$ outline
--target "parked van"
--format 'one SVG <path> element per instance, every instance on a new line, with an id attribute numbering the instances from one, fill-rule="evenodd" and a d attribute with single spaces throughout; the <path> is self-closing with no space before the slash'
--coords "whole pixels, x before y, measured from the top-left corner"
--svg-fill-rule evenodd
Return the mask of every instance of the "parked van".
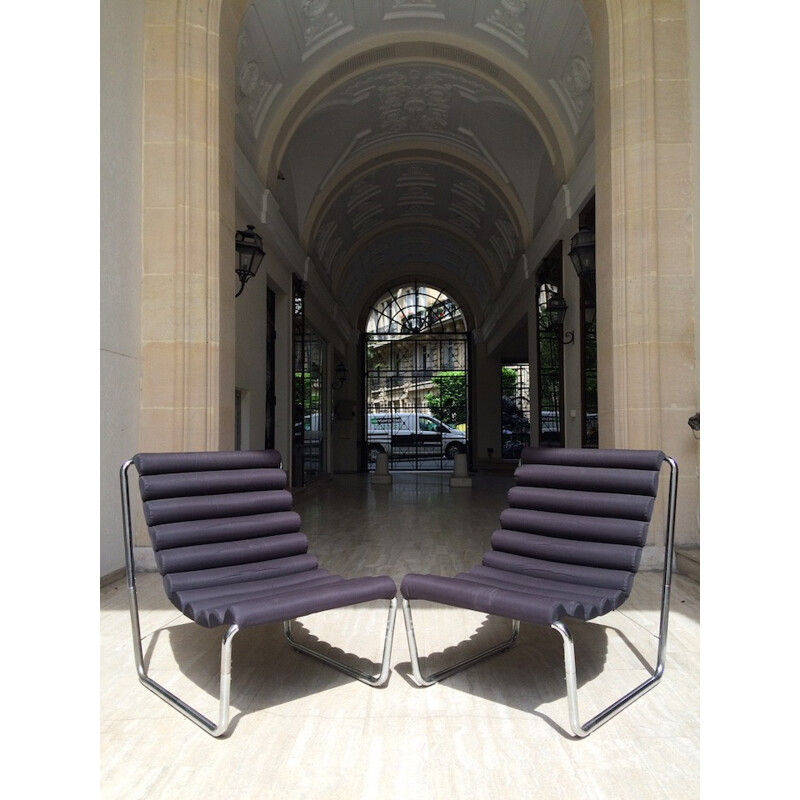
<path id="1" fill-rule="evenodd" d="M 433 457 L 445 457 L 452 460 L 456 454 L 466 452 L 466 436 L 464 432 L 453 428 L 427 413 L 401 412 L 372 412 L 367 415 L 367 444 L 369 461 L 373 464 L 378 453 L 384 452 L 396 455 L 425 455 Z"/>

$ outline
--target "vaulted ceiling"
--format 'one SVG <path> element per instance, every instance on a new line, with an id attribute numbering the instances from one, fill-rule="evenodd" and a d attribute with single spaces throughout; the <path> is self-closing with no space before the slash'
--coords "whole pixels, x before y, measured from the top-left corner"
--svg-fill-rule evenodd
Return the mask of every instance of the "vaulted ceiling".
<path id="1" fill-rule="evenodd" d="M 592 45 L 586 15 L 576 0 L 254 0 L 244 15 L 238 41 L 236 138 L 241 152 L 280 205 L 282 215 L 336 297 L 355 318 L 374 295 L 399 276 L 427 278 L 450 290 L 478 324 L 502 288 L 504 275 L 520 259 L 547 214 L 555 196 L 593 140 Z"/>

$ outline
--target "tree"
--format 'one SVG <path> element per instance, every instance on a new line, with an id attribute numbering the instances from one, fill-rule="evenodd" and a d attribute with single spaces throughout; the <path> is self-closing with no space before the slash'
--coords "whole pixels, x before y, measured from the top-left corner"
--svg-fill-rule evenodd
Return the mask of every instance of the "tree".
<path id="1" fill-rule="evenodd" d="M 432 414 L 442 421 L 453 427 L 467 423 L 467 406 L 466 373 L 459 371 L 437 373 L 432 379 L 434 390 L 425 395 L 425 399 Z"/>

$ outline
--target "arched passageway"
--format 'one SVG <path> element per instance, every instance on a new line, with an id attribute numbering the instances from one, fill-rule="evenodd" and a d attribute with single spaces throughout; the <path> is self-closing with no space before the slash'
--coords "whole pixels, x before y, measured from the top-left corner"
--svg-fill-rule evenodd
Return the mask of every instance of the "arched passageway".
<path id="1" fill-rule="evenodd" d="M 341 399 L 355 399 L 359 355 L 357 314 L 384 288 L 412 276 L 460 297 L 474 316 L 474 369 L 482 375 L 474 403 L 481 425 L 474 438 L 479 461 L 499 452 L 501 363 L 536 363 L 536 275 L 555 243 L 561 241 L 568 330 L 576 330 L 581 287 L 567 256 L 583 204 L 595 195 L 596 215 L 598 415 L 601 446 L 662 447 L 684 464 L 680 529 L 688 542 L 697 540 L 698 452 L 686 420 L 698 407 L 697 351 L 696 18 L 670 4 L 590 0 L 558 3 L 324 2 L 297 4 L 239 0 L 144 2 L 142 271 L 136 371 L 130 371 L 130 396 L 138 398 L 137 449 L 212 449 L 234 445 L 238 388 L 245 423 L 241 446 L 263 447 L 266 409 L 273 402 L 275 445 L 292 452 L 291 302 L 294 277 L 305 282 L 308 313 L 327 349 L 326 387 L 341 356 L 351 377 L 329 395 L 328 415 Z M 234 234 L 253 223 L 266 244 L 265 267 L 235 301 Z M 337 421 L 326 469 L 357 469 L 360 424 L 355 418 Z M 565 425 L 582 416 L 579 349 L 565 344 L 563 409 Z M 274 294 L 274 397 L 266 398 L 267 292 Z M 565 444 L 581 443 L 567 430 Z"/>

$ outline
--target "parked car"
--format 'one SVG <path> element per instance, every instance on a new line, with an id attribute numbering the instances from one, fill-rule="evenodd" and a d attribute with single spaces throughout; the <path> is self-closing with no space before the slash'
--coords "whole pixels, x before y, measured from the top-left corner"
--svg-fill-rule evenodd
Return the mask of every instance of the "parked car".
<path id="1" fill-rule="evenodd" d="M 457 454 L 466 452 L 466 436 L 464 432 L 450 426 L 427 413 L 407 412 L 372 412 L 367 415 L 367 444 L 369 461 L 373 464 L 378 454 L 383 452 L 398 455 L 424 455 L 436 457 L 443 456 L 452 460 Z"/>

